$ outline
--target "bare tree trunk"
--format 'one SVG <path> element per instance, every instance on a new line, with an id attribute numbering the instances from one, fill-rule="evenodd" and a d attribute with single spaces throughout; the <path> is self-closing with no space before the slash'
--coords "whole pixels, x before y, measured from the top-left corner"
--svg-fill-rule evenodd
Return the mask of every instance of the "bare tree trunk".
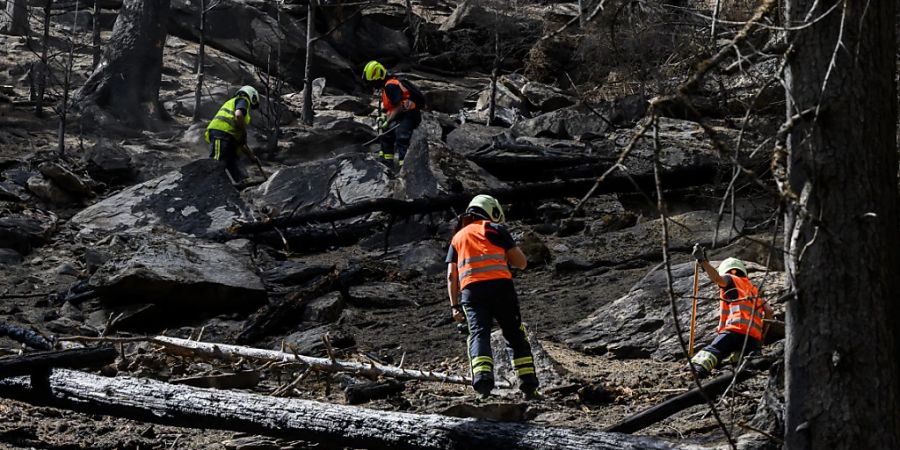
<path id="1" fill-rule="evenodd" d="M 73 24 L 70 36 L 70 45 L 65 68 L 63 90 L 63 98 L 59 108 L 58 141 L 58 151 L 61 156 L 65 155 L 65 132 L 67 124 L 68 101 L 69 99 L 71 74 L 72 70 L 75 50 L 75 32 L 77 24 L 78 12 L 79 5 L 76 1 L 75 13 L 73 17 Z"/>
<path id="2" fill-rule="evenodd" d="M 832 13 L 824 15 L 825 5 L 813 0 L 789 0 L 787 7 L 787 26 L 799 27 L 788 36 L 792 46 L 786 69 L 788 117 L 794 128 L 790 130 L 787 158 L 788 180 L 781 190 L 791 202 L 786 213 L 785 261 L 795 296 L 787 302 L 786 379 L 786 447 L 793 450 L 824 449 L 900 448 L 900 395 L 898 389 L 898 302 L 894 281 L 900 269 L 900 199 L 898 193 L 896 51 L 896 1 L 871 2 L 848 0 Z"/>
<path id="3" fill-rule="evenodd" d="M 100 18 L 102 10 L 100 4 L 100 0 L 94 0 L 92 15 L 92 58 L 93 56 L 92 66 L 95 70 L 101 59 L 101 37 Z"/>
<path id="4" fill-rule="evenodd" d="M 302 122 L 307 125 L 312 125 L 314 116 L 312 104 L 312 63 L 313 47 L 316 41 L 315 36 L 315 12 L 317 8 L 317 0 L 308 0 L 307 31 L 306 52 L 304 78 L 303 105 L 301 117 Z"/>
<path id="5" fill-rule="evenodd" d="M 491 87 L 488 118 L 487 125 L 492 125 L 495 123 L 498 75 L 501 58 L 499 44 L 499 32 L 495 27 L 494 38 L 494 43 L 495 55 L 493 67 L 491 75 Z M 494 19 L 497 19 L 496 14 Z"/>
<path id="6" fill-rule="evenodd" d="M 27 0 L 7 0 L 6 5 L 6 13 L 0 22 L 0 30 L 3 34 L 23 36 L 28 34 L 28 19 Z"/>
<path id="7" fill-rule="evenodd" d="M 133 129 L 154 129 L 157 120 L 168 118 L 158 99 L 161 78 L 162 57 L 167 35 L 165 23 L 170 4 L 169 0 L 125 0 L 117 18 L 111 37 L 104 50 L 101 62 L 82 87 L 74 95 L 75 106 L 81 109 L 83 118 L 92 119 L 95 124 L 102 126 L 121 124 Z"/>
<path id="8" fill-rule="evenodd" d="M 38 117 L 43 117 L 43 111 L 44 97 L 47 85 L 47 79 L 49 68 L 48 56 L 50 23 L 53 0 L 46 0 L 44 11 L 42 50 L 41 58 L 35 66 L 37 69 L 37 92 L 35 104 L 35 115 Z"/>
<path id="9" fill-rule="evenodd" d="M 199 27 L 199 46 L 197 60 L 195 95 L 195 106 L 192 118 L 195 122 L 201 119 L 200 115 L 201 108 L 202 90 L 204 75 L 205 51 L 205 32 L 206 12 L 207 4 L 206 0 L 200 0 Z"/>

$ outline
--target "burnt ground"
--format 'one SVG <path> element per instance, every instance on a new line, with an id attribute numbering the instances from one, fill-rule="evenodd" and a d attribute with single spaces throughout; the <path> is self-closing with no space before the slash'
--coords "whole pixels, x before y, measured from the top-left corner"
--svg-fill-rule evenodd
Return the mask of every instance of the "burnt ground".
<path id="1" fill-rule="evenodd" d="M 571 372 L 573 384 L 598 386 L 598 396 L 582 398 L 575 392 L 548 391 L 544 399 L 529 404 L 528 420 L 536 424 L 600 429 L 692 387 L 681 362 L 643 359 L 619 360 L 576 352 L 560 342 L 559 333 L 597 308 L 622 296 L 660 260 L 658 255 L 624 268 L 604 268 L 569 274 L 556 272 L 551 264 L 530 268 L 516 277 L 523 318 L 551 356 Z M 394 365 L 403 360 L 404 367 L 440 370 L 458 374 L 466 374 L 465 340 L 450 321 L 443 274 L 409 277 L 400 273 L 395 256 L 354 246 L 325 252 L 282 257 L 310 262 L 336 263 L 340 266 L 356 258 L 383 265 L 393 277 L 407 285 L 418 305 L 383 309 L 347 308 L 338 325 L 353 337 L 354 345 L 337 351 L 340 358 L 357 359 L 375 358 Z M 33 406 L 0 398 L 0 448 L 85 449 L 302 448 L 318 448 L 322 445 L 247 436 L 232 432 L 157 425 Z M 89 317 L 90 304 L 63 307 L 54 301 L 56 294 L 88 276 L 82 243 L 65 222 L 81 207 L 53 208 L 59 218 L 58 231 L 48 243 L 28 254 L 22 264 L 2 266 L 0 273 L 0 319 L 60 336 L 79 334 L 79 326 L 102 327 L 104 318 Z M 49 158 L 56 146 L 56 116 L 38 120 L 31 113 L 27 87 L 13 79 L 1 82 L 14 86 L 7 102 L 0 102 L 0 163 Z M 124 345 L 125 356 L 108 372 L 169 380 L 192 375 L 228 372 L 236 368 L 170 357 L 139 344 Z M 478 403 L 471 389 L 460 386 L 408 381 L 405 392 L 363 406 L 393 411 L 440 412 L 459 403 Z M 678 440 L 719 443 L 723 440 L 707 407 L 698 405 L 641 432 Z M 199 156 L 196 149 L 171 149 L 170 132 L 128 138 L 128 145 L 164 150 L 139 162 L 147 179 Z M 726 423 L 746 422 L 753 415 L 766 383 L 761 377 L 742 384 L 718 404 Z M 241 316 L 226 315 L 167 330 L 168 335 L 196 336 L 202 331 L 204 340 L 230 341 L 241 327 Z M 293 392 L 298 397 L 336 403 L 346 402 L 335 378 L 313 374 Z M 15 38 L 3 37 L 6 69 L 24 76 L 20 68 L 30 57 Z M 67 137 L 68 157 L 75 161 L 100 138 L 71 129 Z M 256 392 L 268 394 L 291 380 L 294 375 L 264 370 Z M 167 74 L 166 93 L 183 92 L 192 79 L 186 74 L 179 78 Z M 623 201 L 635 215 L 652 214 L 641 198 Z M 22 347 L 7 339 L 0 339 L 0 354 L 17 354 Z M 293 329 L 255 344 L 274 349 Z M 79 55 L 76 79 L 86 76 L 87 53 Z M 185 116 L 175 116 L 173 130 L 186 129 L 190 123 Z M 713 210 L 719 200 L 711 195 L 700 201 Z M 548 247 L 567 242 L 565 238 L 546 237 Z M 513 231 L 527 231 L 531 226 L 513 220 Z M 520 403 L 520 397 L 509 395 L 494 401 Z M 437 236 L 434 241 L 443 247 L 447 236 Z M 63 323 L 53 330 L 47 327 L 50 322 Z M 678 254 L 678 261 L 687 261 L 687 255 Z M 167 50 L 167 61 L 177 52 Z M 616 254 L 604 258 L 615 262 Z"/>

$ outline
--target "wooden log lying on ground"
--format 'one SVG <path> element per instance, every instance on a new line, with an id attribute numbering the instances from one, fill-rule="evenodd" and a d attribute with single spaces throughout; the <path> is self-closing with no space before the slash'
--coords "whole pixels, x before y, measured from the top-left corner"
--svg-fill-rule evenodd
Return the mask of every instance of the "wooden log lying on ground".
<path id="1" fill-rule="evenodd" d="M 119 353 L 112 347 L 101 347 L 99 348 L 85 348 L 30 354 L 0 359 L 0 379 L 10 377 L 20 376 L 46 372 L 47 370 L 57 368 L 91 368 L 103 366 L 114 361 Z"/>
<path id="2" fill-rule="evenodd" d="M 678 446 L 658 439 L 597 431 L 448 417 L 433 414 L 421 415 L 398 412 L 370 410 L 352 406 L 321 403 L 307 400 L 273 397 L 241 392 L 203 389 L 151 380 L 128 377 L 108 378 L 71 370 L 57 370 L 50 378 L 51 396 L 32 393 L 29 381 L 23 377 L 0 381 L 0 396 L 47 406 L 60 407 L 93 414 L 103 414 L 168 425 L 221 429 L 325 443 L 330 446 L 347 446 L 355 448 L 405 450 L 445 450 L 469 448 L 491 448 L 536 450 L 551 449 L 645 450 L 700 449 L 695 446 Z"/>
<path id="3" fill-rule="evenodd" d="M 51 350 L 53 346 L 51 342 L 35 331 L 7 322 L 0 322 L 0 336 L 6 336 L 29 347 L 39 350 Z"/>
<path id="4" fill-rule="evenodd" d="M 727 372 L 703 384 L 703 393 L 699 388 L 695 388 L 685 393 L 671 398 L 650 408 L 633 415 L 607 428 L 608 432 L 633 433 L 659 422 L 685 409 L 705 402 L 703 394 L 711 397 L 715 397 L 724 392 L 731 383 L 735 373 Z M 738 373 L 735 383 L 736 384 L 758 375 L 760 370 L 766 369 L 775 361 L 771 358 L 762 358 L 755 360 L 748 361 L 747 366 Z"/>
<path id="5" fill-rule="evenodd" d="M 483 193 L 492 195 L 504 203 L 576 196 L 580 196 L 594 185 L 595 179 L 589 178 L 525 184 L 486 192 L 449 194 L 437 197 L 406 200 L 390 198 L 380 198 L 357 202 L 344 207 L 327 210 L 316 210 L 263 221 L 240 223 L 233 226 L 231 232 L 237 234 L 250 234 L 311 223 L 325 223 L 352 218 L 375 212 L 383 212 L 402 217 L 444 210 L 454 206 L 461 211 L 475 194 Z M 690 174 L 683 173 L 662 175 L 662 181 L 667 189 L 701 184 L 712 179 L 716 173 L 716 167 L 696 167 Z M 649 189 L 654 186 L 653 176 L 635 176 L 630 178 L 623 176 L 608 176 L 597 192 L 633 192 L 636 188 Z"/>
<path id="6" fill-rule="evenodd" d="M 348 361 L 333 361 L 327 358 L 321 358 L 298 355 L 278 351 L 224 344 L 201 342 L 165 336 L 157 336 L 147 339 L 148 342 L 162 346 L 165 352 L 174 355 L 230 361 L 234 361 L 244 358 L 267 362 L 288 363 L 295 363 L 307 366 L 313 370 L 328 372 L 346 372 L 361 376 L 376 377 L 382 376 L 402 380 L 410 380 L 431 381 L 456 384 L 468 384 L 472 381 L 466 377 L 436 372 L 408 369 L 381 364 L 375 362 L 363 363 Z"/>

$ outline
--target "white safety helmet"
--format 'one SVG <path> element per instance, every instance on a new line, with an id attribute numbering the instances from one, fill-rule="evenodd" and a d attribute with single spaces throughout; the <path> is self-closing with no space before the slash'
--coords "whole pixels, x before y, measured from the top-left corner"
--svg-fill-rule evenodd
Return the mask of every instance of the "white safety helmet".
<path id="1" fill-rule="evenodd" d="M 499 202 L 493 196 L 481 194 L 474 197 L 470 202 L 465 213 L 481 216 L 496 223 L 503 223 L 505 220 L 505 215 Z"/>
<path id="2" fill-rule="evenodd" d="M 256 89 L 251 86 L 243 86 L 237 91 L 237 95 L 239 96 L 243 95 L 251 102 L 251 107 L 255 108 L 259 106 L 259 95 Z"/>

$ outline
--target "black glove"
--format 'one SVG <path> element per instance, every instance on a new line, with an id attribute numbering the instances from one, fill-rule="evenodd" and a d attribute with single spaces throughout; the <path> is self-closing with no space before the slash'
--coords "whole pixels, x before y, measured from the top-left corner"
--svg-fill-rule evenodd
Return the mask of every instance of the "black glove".
<path id="1" fill-rule="evenodd" d="M 706 251 L 704 247 L 703 247 L 698 243 L 696 243 L 693 248 L 692 253 L 692 257 L 699 262 L 706 261 L 708 260 L 706 255 Z"/>

